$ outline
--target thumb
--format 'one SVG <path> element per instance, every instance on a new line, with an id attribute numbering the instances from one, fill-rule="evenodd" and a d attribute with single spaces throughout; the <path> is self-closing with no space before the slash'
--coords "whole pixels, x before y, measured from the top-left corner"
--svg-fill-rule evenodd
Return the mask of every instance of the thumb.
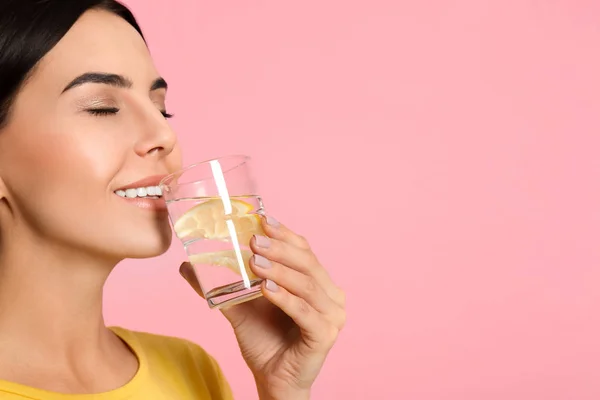
<path id="1" fill-rule="evenodd" d="M 220 311 L 232 325 L 234 328 L 240 325 L 245 319 L 248 314 L 251 307 L 250 302 L 244 303 L 228 307 L 221 308 Z M 180 274 L 194 290 L 199 295 L 203 298 L 205 298 L 198 279 L 192 265 L 188 261 L 181 264 L 179 270 Z"/>
<path id="2" fill-rule="evenodd" d="M 205 298 L 199 282 L 195 272 L 191 263 L 187 262 L 183 262 L 179 269 L 179 273 L 194 290 L 195 292 L 203 298 Z"/>

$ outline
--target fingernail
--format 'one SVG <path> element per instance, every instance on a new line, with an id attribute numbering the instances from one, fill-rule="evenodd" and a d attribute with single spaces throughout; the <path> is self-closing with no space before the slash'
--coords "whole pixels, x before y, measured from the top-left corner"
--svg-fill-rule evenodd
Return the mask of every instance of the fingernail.
<path id="1" fill-rule="evenodd" d="M 272 267 L 272 263 L 267 259 L 261 255 L 255 254 L 254 257 L 254 264 L 260 268 L 269 269 Z"/>
<path id="2" fill-rule="evenodd" d="M 269 291 L 274 292 L 278 291 L 279 289 L 278 285 L 274 282 L 268 279 L 266 281 L 266 287 Z"/>
<path id="3" fill-rule="evenodd" d="M 189 283 L 190 281 L 186 273 L 182 271 L 179 271 L 180 275 L 185 281 Z"/>
<path id="4" fill-rule="evenodd" d="M 266 220 L 267 224 L 271 226 L 276 228 L 280 226 L 280 224 L 274 217 L 268 216 L 267 215 Z"/>
<path id="5" fill-rule="evenodd" d="M 187 269 L 183 267 L 185 267 L 187 263 L 185 262 L 183 263 L 182 263 L 179 269 L 179 272 L 180 274 L 184 279 L 189 281 L 189 278 L 187 273 Z"/>
<path id="6" fill-rule="evenodd" d="M 264 248 L 269 248 L 271 243 L 270 239 L 268 237 L 257 235 L 255 235 L 255 242 L 257 247 Z"/>

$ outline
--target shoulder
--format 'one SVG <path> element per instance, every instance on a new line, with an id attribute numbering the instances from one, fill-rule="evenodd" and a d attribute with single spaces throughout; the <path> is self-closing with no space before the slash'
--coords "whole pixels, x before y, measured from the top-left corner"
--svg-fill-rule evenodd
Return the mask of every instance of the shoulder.
<path id="1" fill-rule="evenodd" d="M 126 344 L 130 346 L 140 359 L 144 358 L 150 370 L 159 376 L 176 373 L 178 377 L 195 383 L 201 382 L 205 383 L 209 390 L 214 393 L 218 392 L 220 397 L 214 397 L 227 399 L 232 398 L 229 385 L 216 359 L 201 346 L 189 340 L 182 338 L 126 329 L 121 327 L 110 327 Z"/>
<path id="2" fill-rule="evenodd" d="M 189 340 L 183 338 L 127 329 L 122 327 L 110 327 L 110 329 L 135 350 L 135 346 L 139 346 L 144 349 L 145 354 L 151 356 L 168 354 L 174 356 L 182 356 L 191 355 L 205 359 L 212 359 L 209 353 L 204 350 L 200 345 L 196 344 Z"/>

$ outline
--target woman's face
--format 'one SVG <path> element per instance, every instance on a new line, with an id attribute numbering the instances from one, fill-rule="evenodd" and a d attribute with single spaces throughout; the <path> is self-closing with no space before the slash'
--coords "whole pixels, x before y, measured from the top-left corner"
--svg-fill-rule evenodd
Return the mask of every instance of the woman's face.
<path id="1" fill-rule="evenodd" d="M 17 97 L 7 126 L 0 133 L 0 196 L 5 198 L 0 215 L 3 225 L 11 224 L 11 235 L 27 235 L 49 241 L 55 246 L 77 249 L 111 259 L 151 257 L 164 252 L 171 243 L 171 233 L 163 201 L 148 198 L 126 199 L 115 192 L 120 189 L 134 189 L 154 186 L 162 176 L 180 168 L 180 155 L 175 136 L 164 117 L 166 90 L 143 40 L 133 27 L 119 17 L 103 11 L 90 11 L 84 14 L 60 42 L 42 60 Z"/>

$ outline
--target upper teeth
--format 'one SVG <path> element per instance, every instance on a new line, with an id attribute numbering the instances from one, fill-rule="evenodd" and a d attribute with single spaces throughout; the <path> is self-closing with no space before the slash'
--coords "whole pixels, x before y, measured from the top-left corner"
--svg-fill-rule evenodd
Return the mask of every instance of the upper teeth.
<path id="1" fill-rule="evenodd" d="M 124 190 L 117 190 L 115 193 L 121 197 L 134 198 L 138 197 L 157 196 L 159 197 L 162 196 L 162 189 L 158 186 L 148 186 L 150 187 L 132 188 Z"/>

